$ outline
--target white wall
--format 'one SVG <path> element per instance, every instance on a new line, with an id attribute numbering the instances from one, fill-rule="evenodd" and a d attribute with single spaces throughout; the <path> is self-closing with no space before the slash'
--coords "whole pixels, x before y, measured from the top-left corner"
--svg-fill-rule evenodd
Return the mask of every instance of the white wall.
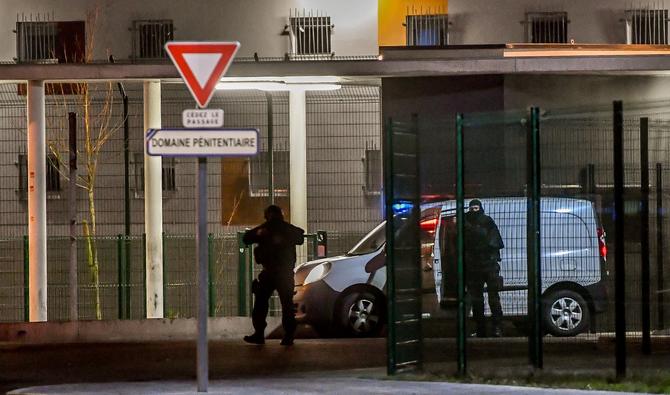
<path id="1" fill-rule="evenodd" d="M 319 10 L 331 16 L 331 21 L 335 26 L 332 38 L 332 47 L 336 55 L 374 55 L 378 53 L 377 42 L 377 0 L 342 0 L 335 2 L 324 0 L 172 0 L 150 1 L 124 0 L 1 0 L 0 5 L 0 61 L 10 61 L 16 54 L 15 36 L 14 32 L 17 14 L 33 15 L 53 12 L 55 21 L 86 20 L 86 12 L 97 8 L 100 12 L 97 27 L 95 59 L 106 59 L 108 50 L 119 59 L 129 58 L 131 53 L 131 26 L 134 19 L 173 19 L 175 28 L 175 39 L 201 41 L 236 40 L 242 43 L 238 57 L 252 56 L 256 51 L 260 57 L 284 56 L 288 49 L 288 36 L 281 35 L 291 8 Z"/>
<path id="2" fill-rule="evenodd" d="M 474 44 L 515 43 L 524 42 L 524 28 L 521 23 L 527 11 L 567 11 L 570 22 L 568 28 L 568 39 L 573 38 L 576 43 L 625 43 L 625 24 L 619 20 L 624 17 L 624 10 L 640 2 L 632 2 L 628 0 L 465 0 L 449 0 L 449 16 L 451 23 L 450 44 Z M 643 6 L 650 2 L 641 1 Z"/>

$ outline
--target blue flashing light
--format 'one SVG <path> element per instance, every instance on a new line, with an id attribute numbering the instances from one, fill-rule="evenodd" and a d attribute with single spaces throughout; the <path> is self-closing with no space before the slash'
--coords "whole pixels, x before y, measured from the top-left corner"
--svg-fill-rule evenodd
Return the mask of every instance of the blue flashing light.
<path id="1" fill-rule="evenodd" d="M 393 214 L 395 215 L 404 214 L 408 214 L 413 209 L 414 205 L 413 203 L 405 201 L 399 201 L 401 202 L 394 203 L 392 206 Z"/>

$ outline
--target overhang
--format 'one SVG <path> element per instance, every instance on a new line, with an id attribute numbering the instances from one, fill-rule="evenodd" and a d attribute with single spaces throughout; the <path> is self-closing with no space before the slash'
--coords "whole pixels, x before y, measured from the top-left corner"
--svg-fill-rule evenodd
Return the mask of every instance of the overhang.
<path id="1" fill-rule="evenodd" d="M 347 78 L 443 76 L 489 74 L 516 74 L 531 73 L 554 74 L 670 74 L 670 46 L 646 45 L 575 45 L 569 44 L 553 45 L 502 44 L 496 45 L 431 47 L 381 47 L 379 58 L 365 59 L 341 59 L 305 61 L 273 60 L 237 61 L 232 64 L 226 75 L 230 77 L 336 76 Z M 149 64 L 95 64 L 0 64 L 0 81 L 16 81 L 35 80 L 58 81 L 159 79 L 164 80 L 180 80 L 179 74 L 171 63 Z"/>

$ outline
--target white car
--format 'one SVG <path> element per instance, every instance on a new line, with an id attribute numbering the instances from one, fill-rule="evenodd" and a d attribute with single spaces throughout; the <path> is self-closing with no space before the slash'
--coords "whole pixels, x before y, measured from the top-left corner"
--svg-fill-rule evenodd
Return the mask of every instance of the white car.
<path id="1" fill-rule="evenodd" d="M 573 336 L 588 330 L 595 313 L 603 311 L 606 300 L 605 278 L 608 274 L 605 266 L 606 250 L 604 231 L 600 228 L 593 202 L 584 199 L 547 197 L 541 199 L 541 250 L 542 296 L 544 303 L 544 324 L 547 331 L 555 336 Z M 295 303 L 297 320 L 312 325 L 318 332 L 357 336 L 374 336 L 380 333 L 386 322 L 386 310 L 385 221 L 370 232 L 345 255 L 306 262 L 295 268 Z M 499 227 L 505 246 L 501 253 L 501 274 L 505 282 L 500 295 L 504 317 L 524 317 L 527 313 L 526 197 L 521 197 L 480 199 L 487 215 L 491 216 Z M 425 270 L 432 271 L 431 281 L 434 288 L 435 304 L 447 308 L 455 302 L 456 283 L 455 272 L 455 200 L 422 205 L 422 264 Z M 485 315 L 490 315 L 487 302 Z"/>

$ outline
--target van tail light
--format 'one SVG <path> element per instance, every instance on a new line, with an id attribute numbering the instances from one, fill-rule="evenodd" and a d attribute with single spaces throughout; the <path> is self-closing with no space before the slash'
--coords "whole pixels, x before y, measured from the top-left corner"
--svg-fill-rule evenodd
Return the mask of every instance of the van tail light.
<path id="1" fill-rule="evenodd" d="M 598 242 L 600 255 L 605 261 L 607 256 L 606 234 L 604 230 L 604 229 L 599 227 L 597 230 Z"/>
<path id="2" fill-rule="evenodd" d="M 432 234 L 435 232 L 438 220 L 437 218 L 430 218 L 432 219 L 427 219 L 420 222 L 420 229 L 430 234 Z"/>

